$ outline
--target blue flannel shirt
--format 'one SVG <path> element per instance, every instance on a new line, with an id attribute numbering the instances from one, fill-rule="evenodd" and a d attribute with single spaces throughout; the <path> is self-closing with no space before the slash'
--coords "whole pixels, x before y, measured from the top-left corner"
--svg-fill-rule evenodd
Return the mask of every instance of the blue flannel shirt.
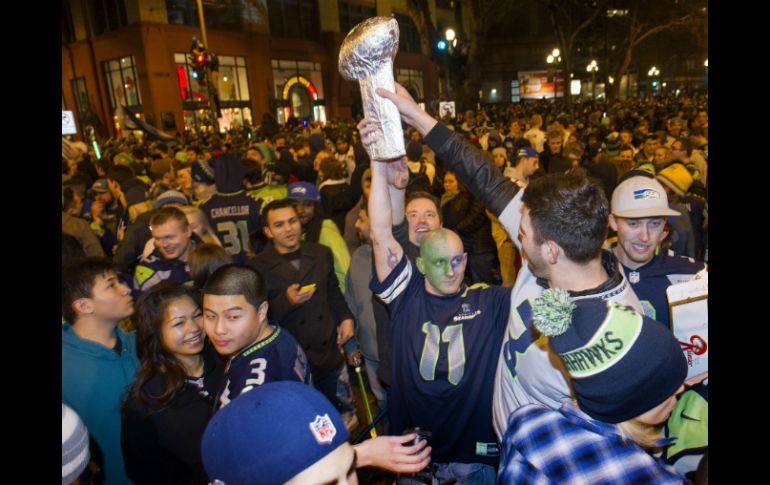
<path id="1" fill-rule="evenodd" d="M 525 483 L 530 485 L 551 484 L 569 485 L 584 484 L 589 485 L 614 484 L 681 484 L 690 482 L 671 467 L 657 460 L 632 441 L 624 438 L 616 426 L 595 420 L 577 408 L 573 401 L 565 401 L 560 409 L 556 410 L 540 405 L 529 405 L 519 408 L 510 415 L 507 430 L 503 439 L 498 477 L 498 484 L 514 484 Z"/>

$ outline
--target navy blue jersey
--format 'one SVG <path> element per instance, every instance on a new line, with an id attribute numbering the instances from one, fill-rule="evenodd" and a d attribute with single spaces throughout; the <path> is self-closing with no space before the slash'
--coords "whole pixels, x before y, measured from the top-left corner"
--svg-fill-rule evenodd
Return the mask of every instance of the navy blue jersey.
<path id="1" fill-rule="evenodd" d="M 221 409 L 233 399 L 255 386 L 270 382 L 291 380 L 309 383 L 310 377 L 306 355 L 292 335 L 280 327 L 274 322 L 270 322 L 274 328 L 271 335 L 251 345 L 229 360 L 225 373 L 225 384 L 217 401 L 217 409 Z"/>
<path id="2" fill-rule="evenodd" d="M 392 434 L 400 434 L 407 428 L 418 426 L 431 432 L 432 460 L 438 463 L 451 462 L 497 464 L 497 445 L 492 423 L 492 397 L 494 377 L 510 306 L 511 289 L 481 284 L 463 288 L 454 296 L 434 296 L 425 291 L 423 276 L 416 271 L 405 256 L 382 284 L 374 274 L 369 287 L 388 305 L 391 316 L 390 339 L 392 363 L 392 384 L 388 410 Z"/>
<path id="3" fill-rule="evenodd" d="M 653 259 L 643 266 L 633 270 L 623 266 L 627 278 L 641 303 L 645 315 L 658 321 L 669 327 L 670 319 L 666 290 L 670 285 L 691 280 L 694 275 L 705 268 L 705 263 L 696 261 L 691 258 L 678 255 L 670 250 L 661 250 Z"/>
<path id="4" fill-rule="evenodd" d="M 200 207 L 206 215 L 213 230 L 227 252 L 233 256 L 235 262 L 244 263 L 246 250 L 250 250 L 249 235 L 261 228 L 261 203 L 256 199 L 248 195 L 243 190 L 232 194 L 216 193 Z"/>
<path id="5" fill-rule="evenodd" d="M 192 286 L 192 278 L 190 275 L 190 267 L 188 263 L 179 259 L 168 260 L 163 257 L 159 250 L 156 248 L 147 256 L 142 258 L 136 266 L 134 270 L 134 277 L 132 285 L 132 296 L 136 300 L 142 292 L 161 282 L 170 282 L 182 284 L 188 286 Z M 194 241 L 192 247 L 196 247 Z"/>

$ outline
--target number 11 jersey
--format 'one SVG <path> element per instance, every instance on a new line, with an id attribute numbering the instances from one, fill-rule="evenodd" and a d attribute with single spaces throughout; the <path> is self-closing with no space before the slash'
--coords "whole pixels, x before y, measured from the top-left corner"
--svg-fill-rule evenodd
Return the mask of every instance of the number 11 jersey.
<path id="1" fill-rule="evenodd" d="M 390 337 L 392 360 L 392 383 L 389 407 L 391 434 L 400 434 L 407 428 L 418 426 L 431 432 L 432 460 L 437 463 L 481 463 L 496 466 L 498 452 L 492 422 L 492 398 L 494 377 L 510 306 L 511 289 L 480 284 L 469 287 L 464 285 L 456 295 L 438 296 L 426 292 L 424 276 L 415 270 L 405 255 L 399 263 L 381 284 L 374 274 L 369 288 L 388 305 L 391 317 Z"/>

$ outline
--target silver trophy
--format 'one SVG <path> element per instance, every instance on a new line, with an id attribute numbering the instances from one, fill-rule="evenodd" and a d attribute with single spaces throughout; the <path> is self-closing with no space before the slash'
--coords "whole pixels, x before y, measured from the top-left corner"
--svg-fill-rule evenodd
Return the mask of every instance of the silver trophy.
<path id="1" fill-rule="evenodd" d="M 375 90 L 381 87 L 392 92 L 396 90 L 393 74 L 393 61 L 398 49 L 399 31 L 397 21 L 391 17 L 374 17 L 361 22 L 350 31 L 341 45 L 338 64 L 340 73 L 346 80 L 359 82 L 365 116 L 378 125 L 382 135 L 377 137 L 375 142 L 366 147 L 372 160 L 381 161 L 396 159 L 405 155 L 405 147 L 399 111 L 391 101 L 376 94 Z"/>

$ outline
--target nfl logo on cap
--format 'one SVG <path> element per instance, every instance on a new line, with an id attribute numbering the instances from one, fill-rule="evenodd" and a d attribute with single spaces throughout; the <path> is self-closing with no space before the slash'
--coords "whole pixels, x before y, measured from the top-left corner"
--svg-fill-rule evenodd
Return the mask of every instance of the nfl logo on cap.
<path id="1" fill-rule="evenodd" d="M 336 429 L 328 414 L 323 416 L 317 415 L 314 421 L 309 424 L 310 429 L 317 442 L 320 444 L 331 444 L 336 433 Z"/>

